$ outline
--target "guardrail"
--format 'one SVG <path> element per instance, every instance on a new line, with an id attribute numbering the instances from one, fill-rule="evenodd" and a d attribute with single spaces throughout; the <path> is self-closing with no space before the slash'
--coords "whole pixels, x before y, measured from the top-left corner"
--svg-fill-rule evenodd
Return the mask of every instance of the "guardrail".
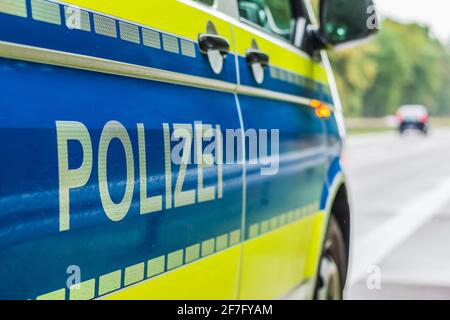
<path id="1" fill-rule="evenodd" d="M 395 116 L 386 116 L 388 117 L 374 118 L 356 118 L 350 117 L 345 120 L 348 131 L 351 134 L 364 133 L 377 132 L 381 132 L 386 131 L 395 130 L 397 126 L 397 121 Z M 431 127 L 450 127 L 450 117 L 430 117 L 430 123 Z"/>

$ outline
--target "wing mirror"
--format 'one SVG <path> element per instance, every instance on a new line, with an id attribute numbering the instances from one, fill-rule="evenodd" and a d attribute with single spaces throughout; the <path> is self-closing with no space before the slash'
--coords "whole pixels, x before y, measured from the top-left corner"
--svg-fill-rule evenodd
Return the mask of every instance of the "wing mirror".
<path id="1" fill-rule="evenodd" d="M 364 39 L 377 32 L 379 28 L 379 21 L 377 11 L 375 6 L 373 0 L 320 0 L 320 24 L 319 28 L 310 28 L 313 50 L 318 50 L 352 42 Z"/>

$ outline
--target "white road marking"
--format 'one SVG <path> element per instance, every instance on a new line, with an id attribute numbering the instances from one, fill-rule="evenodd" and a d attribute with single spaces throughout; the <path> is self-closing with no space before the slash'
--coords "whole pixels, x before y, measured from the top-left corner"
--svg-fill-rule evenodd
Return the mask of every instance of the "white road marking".
<path id="1" fill-rule="evenodd" d="M 361 241 L 355 244 L 352 256 L 353 258 L 349 282 L 349 286 L 369 275 L 367 272 L 367 268 L 381 262 L 384 258 L 412 235 L 417 230 L 434 216 L 440 212 L 450 199 L 450 177 L 443 180 L 437 187 L 414 199 L 415 195 L 411 195 L 412 202 L 405 207 L 394 217 L 389 219 L 381 226 L 372 232 Z"/>

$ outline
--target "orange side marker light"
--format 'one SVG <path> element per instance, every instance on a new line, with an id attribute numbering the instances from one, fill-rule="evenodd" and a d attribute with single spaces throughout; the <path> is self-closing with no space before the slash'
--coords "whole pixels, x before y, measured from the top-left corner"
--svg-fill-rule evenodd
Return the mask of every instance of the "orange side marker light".
<path id="1" fill-rule="evenodd" d="M 320 107 L 322 104 L 322 102 L 318 100 L 313 99 L 312 101 L 311 99 L 310 105 L 311 107 L 316 109 Z"/>
<path id="2" fill-rule="evenodd" d="M 325 119 L 330 117 L 331 115 L 331 111 L 330 107 L 318 100 L 314 100 L 314 99 L 310 101 L 310 106 L 315 109 L 316 116 L 322 119 Z"/>

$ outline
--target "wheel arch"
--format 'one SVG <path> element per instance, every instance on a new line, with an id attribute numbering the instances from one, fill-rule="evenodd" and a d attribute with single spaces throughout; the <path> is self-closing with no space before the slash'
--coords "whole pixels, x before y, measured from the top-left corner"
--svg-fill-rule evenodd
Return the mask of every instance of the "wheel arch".
<path id="1" fill-rule="evenodd" d="M 345 269 L 344 281 L 347 277 L 350 256 L 351 226 L 351 212 L 347 186 L 345 182 L 342 182 L 338 187 L 335 195 L 332 201 L 331 209 L 329 214 L 335 217 L 343 234 L 344 239 L 345 243 L 346 255 L 346 261 L 347 265 Z"/>

